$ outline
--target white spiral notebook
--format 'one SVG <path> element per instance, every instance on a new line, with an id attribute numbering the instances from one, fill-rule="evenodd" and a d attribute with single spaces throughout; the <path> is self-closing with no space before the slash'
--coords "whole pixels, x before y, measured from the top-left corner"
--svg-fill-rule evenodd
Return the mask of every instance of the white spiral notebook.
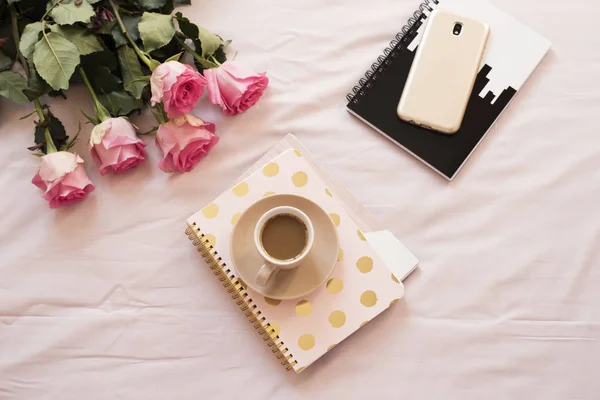
<path id="1" fill-rule="evenodd" d="M 220 281 L 259 333 L 288 370 L 300 372 L 404 296 L 402 281 L 417 265 L 418 261 L 391 233 L 380 229 L 370 214 L 346 191 L 326 176 L 314 163 L 308 151 L 290 134 L 262 159 L 233 186 L 188 219 L 186 233 Z M 281 301 L 267 298 L 249 288 L 237 275 L 229 253 L 229 237 L 241 213 L 256 201 L 275 193 L 300 195 L 308 198 L 327 211 L 337 226 L 341 249 L 335 269 L 326 284 L 304 298 L 291 301 Z"/>

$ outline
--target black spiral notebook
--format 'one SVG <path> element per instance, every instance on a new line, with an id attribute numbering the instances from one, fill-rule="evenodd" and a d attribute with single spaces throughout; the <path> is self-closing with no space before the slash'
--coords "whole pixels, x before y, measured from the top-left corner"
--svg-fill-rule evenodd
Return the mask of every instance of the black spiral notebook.
<path id="1" fill-rule="evenodd" d="M 466 161 L 548 51 L 551 45 L 549 41 L 484 0 L 426 0 L 418 8 L 371 68 L 348 95 L 348 111 L 426 164 L 449 180 L 453 179 Z M 447 10 L 457 14 L 487 22 L 490 27 L 490 35 L 481 66 L 459 131 L 452 135 L 446 135 L 412 125 L 399 119 L 396 110 L 429 14 L 436 8 Z"/>

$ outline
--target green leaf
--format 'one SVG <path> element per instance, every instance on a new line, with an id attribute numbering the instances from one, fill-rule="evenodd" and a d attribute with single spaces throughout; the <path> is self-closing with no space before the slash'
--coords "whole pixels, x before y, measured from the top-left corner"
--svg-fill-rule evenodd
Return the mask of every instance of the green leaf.
<path id="1" fill-rule="evenodd" d="M 86 1 L 90 4 L 94 4 L 99 2 L 102 0 L 84 0 Z"/>
<path id="2" fill-rule="evenodd" d="M 39 75 L 32 60 L 27 61 L 29 68 L 29 75 L 27 81 L 28 87 L 22 91 L 28 98 L 31 102 L 32 101 L 44 95 L 49 93 L 52 89 Z"/>
<path id="3" fill-rule="evenodd" d="M 225 46 L 220 46 L 215 52 L 213 56 L 216 59 L 219 64 L 222 64 L 227 61 L 227 57 L 225 52 L 224 50 Z M 227 41 L 226 44 L 228 44 Z"/>
<path id="4" fill-rule="evenodd" d="M 179 61 L 180 58 L 183 54 L 183 52 L 176 54 L 172 56 L 165 60 L 165 64 L 166 62 L 175 61 Z"/>
<path id="5" fill-rule="evenodd" d="M 108 50 L 104 50 L 104 51 L 93 53 L 86 56 L 82 58 L 82 63 L 85 63 L 86 67 L 88 65 L 95 64 L 104 66 L 108 68 L 112 71 L 116 71 L 117 67 L 117 59 L 113 51 Z"/>
<path id="6" fill-rule="evenodd" d="M 194 64 L 199 72 L 203 73 L 204 69 L 209 68 L 214 68 L 213 63 L 209 61 L 205 60 L 201 58 L 195 58 L 194 56 Z M 202 52 L 202 47 L 200 42 L 199 39 L 194 39 L 193 42 L 195 48 L 195 52 L 199 54 L 203 53 Z"/>
<path id="7" fill-rule="evenodd" d="M 199 33 L 198 37 L 202 45 L 202 56 L 205 57 L 213 55 L 220 46 L 225 44 L 223 40 L 217 35 L 211 32 L 200 26 L 199 27 Z"/>
<path id="8" fill-rule="evenodd" d="M 82 109 L 81 112 L 84 116 L 91 124 L 96 125 L 100 124 L 101 122 L 100 120 L 94 117 L 87 115 Z"/>
<path id="9" fill-rule="evenodd" d="M 76 45 L 79 51 L 80 55 L 87 55 L 96 52 L 103 51 L 104 49 L 101 42 L 98 37 L 87 32 L 86 29 L 78 26 L 69 26 L 51 25 L 51 31 L 58 33 Z"/>
<path id="10" fill-rule="evenodd" d="M 35 114 L 36 114 L 36 110 L 33 111 L 26 115 L 20 118 L 19 119 L 19 120 L 23 120 L 28 118 Z"/>
<path id="11" fill-rule="evenodd" d="M 139 40 L 140 34 L 138 26 L 140 22 L 141 16 L 123 16 L 122 19 L 125 26 L 132 39 L 135 41 Z M 127 39 L 123 34 L 119 25 L 117 24 L 113 26 L 111 32 L 112 36 L 115 41 L 115 45 L 118 47 L 129 43 Z"/>
<path id="12" fill-rule="evenodd" d="M 183 50 L 178 40 L 174 37 L 168 44 L 164 46 L 159 49 L 152 51 L 150 54 L 153 59 L 160 61 L 160 63 L 165 62 L 165 60 L 171 57 L 176 54 L 178 54 Z"/>
<path id="13" fill-rule="evenodd" d="M 14 62 L 13 61 L 10 57 L 6 56 L 1 50 L 0 53 L 0 71 L 10 70 L 11 69 Z"/>
<path id="14" fill-rule="evenodd" d="M 158 9 L 164 6 L 167 2 L 167 0 L 139 0 L 140 5 L 145 9 L 148 10 L 153 10 Z"/>
<path id="15" fill-rule="evenodd" d="M 119 78 L 111 73 L 110 69 L 105 66 L 98 64 L 94 64 L 87 62 L 82 62 L 82 65 L 86 73 L 95 92 L 99 94 L 107 94 L 121 89 L 122 82 Z"/>
<path id="16" fill-rule="evenodd" d="M 143 72 L 138 58 L 134 50 L 126 45 L 118 48 L 118 56 L 124 83 L 124 88 L 137 99 L 141 98 L 144 88 L 148 85 L 148 81 L 143 79 L 145 76 Z"/>
<path id="17" fill-rule="evenodd" d="M 18 42 L 16 45 L 13 35 L 12 25 L 10 22 L 10 17 L 2 13 L 8 10 L 2 10 L 4 0 L 0 0 L 0 38 L 5 39 L 1 47 L 3 53 L 15 61 L 17 58 Z M 18 20 L 18 28 L 21 33 L 31 21 L 28 17 L 24 17 L 25 12 L 24 11 L 20 13 L 23 17 Z M 20 2 L 19 7 L 23 10 L 24 5 Z"/>
<path id="18" fill-rule="evenodd" d="M 123 90 L 119 91 L 116 91 L 109 94 L 98 96 L 101 103 L 113 116 L 122 116 L 127 115 L 134 111 L 144 107 L 144 102 L 140 99 L 136 99 Z"/>
<path id="19" fill-rule="evenodd" d="M 116 21 L 102 21 L 100 27 L 96 29 L 97 34 L 111 35 L 114 28 L 117 24 Z"/>
<path id="20" fill-rule="evenodd" d="M 19 48 L 24 57 L 29 59 L 32 55 L 34 50 L 34 46 L 39 40 L 39 36 L 42 30 L 42 22 L 36 22 L 27 25 L 24 30 L 20 40 Z"/>
<path id="21" fill-rule="evenodd" d="M 57 149 L 61 150 L 65 146 L 68 141 L 68 137 L 66 131 L 62 122 L 51 113 L 49 109 L 44 112 L 46 120 L 44 124 L 38 123 L 35 129 L 35 134 L 34 139 L 36 144 L 40 145 L 42 152 L 46 153 L 45 138 L 45 128 L 48 127 L 53 141 Z"/>
<path id="22" fill-rule="evenodd" d="M 81 130 L 81 125 L 79 122 L 79 125 L 77 133 L 71 138 L 73 139 L 68 140 L 66 144 L 66 149 L 67 151 L 71 149 L 75 144 L 79 137 Z"/>
<path id="23" fill-rule="evenodd" d="M 159 12 L 162 14 L 172 14 L 173 11 L 175 6 L 173 2 L 172 1 L 168 1 L 165 5 L 166 6 L 161 7 L 158 11 Z"/>
<path id="24" fill-rule="evenodd" d="M 145 50 L 149 52 L 157 49 L 168 44 L 174 36 L 176 32 L 172 17 L 171 15 L 166 15 L 155 13 L 145 12 L 142 16 L 139 26 L 140 35 L 144 44 Z"/>
<path id="25" fill-rule="evenodd" d="M 20 0 L 19 3 L 20 16 L 25 17 L 32 21 L 40 21 L 45 13 L 46 11 L 46 1 L 34 0 Z"/>
<path id="26" fill-rule="evenodd" d="M 63 100 L 67 100 L 67 97 L 63 89 L 60 90 L 50 90 L 52 91 L 48 92 L 48 96 L 52 97 L 53 98 L 57 98 L 59 97 L 63 99 Z"/>
<path id="27" fill-rule="evenodd" d="M 53 7 L 52 12 L 51 10 L 50 15 L 54 20 L 55 22 L 61 25 L 71 25 L 78 22 L 88 23 L 95 14 L 93 7 L 91 6 L 89 2 L 78 0 L 62 0 L 60 3 Z M 56 2 L 58 0 L 53 0 L 51 4 Z"/>
<path id="28" fill-rule="evenodd" d="M 191 5 L 191 0 L 173 0 L 174 4 L 181 5 Z"/>
<path id="29" fill-rule="evenodd" d="M 19 103 L 26 103 L 30 101 L 27 98 L 23 93 L 23 89 L 27 88 L 27 84 L 24 77 L 17 73 L 9 71 L 0 72 L 0 95 L 9 99 L 14 102 Z"/>
<path id="30" fill-rule="evenodd" d="M 199 30 L 198 26 L 193 23 L 187 18 L 183 16 L 181 12 L 175 14 L 178 21 L 179 27 L 182 33 L 190 39 L 195 40 L 193 39 L 198 39 L 199 35 Z"/>
<path id="31" fill-rule="evenodd" d="M 41 77 L 55 90 L 64 89 L 68 89 L 69 85 L 69 80 L 80 61 L 79 53 L 77 47 L 71 42 L 54 31 L 44 35 L 42 39 L 35 45 L 33 60 L 36 68 Z"/>

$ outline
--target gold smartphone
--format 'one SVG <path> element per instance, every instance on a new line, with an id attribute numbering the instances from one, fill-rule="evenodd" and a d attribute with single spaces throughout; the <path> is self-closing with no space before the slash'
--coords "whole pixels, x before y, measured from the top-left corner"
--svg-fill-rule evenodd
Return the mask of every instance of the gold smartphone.
<path id="1" fill-rule="evenodd" d="M 486 23 L 457 15 L 441 10 L 434 10 L 430 15 L 422 40 L 418 48 L 397 108 L 397 114 L 403 120 L 433 130 L 448 134 L 457 132 L 462 122 L 486 45 L 490 29 Z"/>

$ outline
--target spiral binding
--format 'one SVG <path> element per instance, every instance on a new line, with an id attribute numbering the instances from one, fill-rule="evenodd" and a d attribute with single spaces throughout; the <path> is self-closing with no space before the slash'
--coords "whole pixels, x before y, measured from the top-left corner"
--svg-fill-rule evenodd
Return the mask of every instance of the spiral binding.
<path id="1" fill-rule="evenodd" d="M 297 362 L 276 333 L 275 329 L 266 319 L 250 297 L 245 283 L 240 279 L 234 276 L 231 271 L 210 243 L 204 234 L 200 232 L 200 228 L 194 222 L 186 229 L 185 233 L 191 241 L 210 268 L 218 278 L 249 321 L 261 336 L 271 350 L 285 367 L 288 371 L 293 369 Z"/>
<path id="2" fill-rule="evenodd" d="M 424 15 L 425 11 L 431 12 L 433 9 L 432 4 L 438 5 L 440 0 L 425 0 L 414 13 L 412 17 L 408 19 L 407 24 L 396 34 L 394 39 L 390 43 L 388 47 L 384 49 L 383 54 L 378 57 L 376 62 L 372 64 L 370 69 L 366 72 L 364 77 L 359 80 L 358 85 L 354 86 L 351 93 L 348 93 L 346 97 L 349 102 L 354 103 L 359 103 L 359 96 L 365 96 L 364 88 L 371 88 L 375 80 L 382 74 L 384 70 L 399 53 L 400 46 L 407 46 L 414 38 L 417 34 L 417 29 L 412 29 L 418 21 L 419 22 Z"/>

